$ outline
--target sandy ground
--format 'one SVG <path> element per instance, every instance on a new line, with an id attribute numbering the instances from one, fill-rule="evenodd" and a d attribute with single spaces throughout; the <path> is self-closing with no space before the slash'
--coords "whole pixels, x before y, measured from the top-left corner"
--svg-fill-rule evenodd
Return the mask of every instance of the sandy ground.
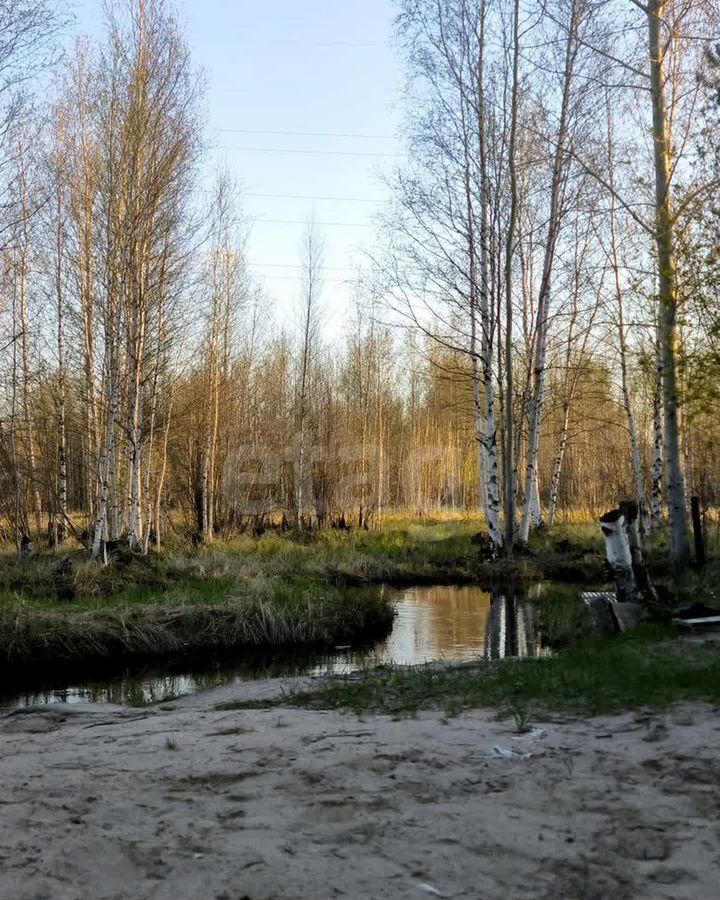
<path id="1" fill-rule="evenodd" d="M 705 707 L 681 708 L 659 718 L 635 715 L 541 724 L 546 735 L 515 738 L 510 724 L 497 722 L 491 713 L 477 712 L 444 723 L 437 713 L 407 721 L 288 709 L 215 712 L 214 703 L 239 696 L 275 695 L 283 683 L 269 682 L 251 687 L 236 686 L 178 701 L 170 708 L 138 711 L 102 706 L 0 717 L 0 899 L 7 900 L 258 900 L 306 898 L 538 898 L 715 900 L 720 894 L 720 713 Z M 495 746 L 516 750 L 513 758 L 493 757 Z"/>

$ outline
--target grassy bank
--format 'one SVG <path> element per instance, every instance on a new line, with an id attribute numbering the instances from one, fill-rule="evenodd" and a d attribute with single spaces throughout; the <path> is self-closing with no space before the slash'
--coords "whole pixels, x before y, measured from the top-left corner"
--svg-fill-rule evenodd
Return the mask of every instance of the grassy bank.
<path id="1" fill-rule="evenodd" d="M 596 585 L 606 579 L 599 531 L 594 524 L 566 526 L 533 537 L 528 553 L 512 561 L 482 562 L 474 536 L 483 528 L 477 516 L 430 519 L 390 519 L 377 531 L 326 532 L 300 535 L 269 533 L 261 537 L 247 536 L 194 549 L 177 544 L 143 558 L 125 553 L 105 568 L 87 560 L 84 550 L 68 547 L 61 553 L 42 553 L 21 562 L 8 547 L 0 558 L 0 666 L 172 654 L 179 650 L 247 646 L 325 646 L 361 642 L 387 631 L 392 613 L 387 602 L 348 588 L 380 584 L 469 583 L 484 585 L 523 585 L 543 578 Z M 589 626 L 582 610 L 543 601 L 541 631 L 563 633 L 551 646 L 564 646 L 582 638 Z M 720 569 L 715 564 L 702 575 L 690 574 L 679 595 L 713 601 L 714 585 L 720 584 Z M 656 548 L 657 558 L 664 558 L 664 549 Z"/>
<path id="2" fill-rule="evenodd" d="M 545 577 L 574 582 L 597 583 L 604 575 L 599 536 L 590 528 L 558 528 L 551 537 L 534 537 L 529 554 L 507 561 L 482 562 L 474 537 L 483 527 L 477 516 L 431 520 L 390 519 L 381 531 L 327 532 L 298 536 L 270 533 L 258 538 L 245 536 L 195 549 L 170 545 L 160 553 L 145 558 L 128 555 L 104 568 L 88 561 L 83 551 L 69 547 L 59 554 L 39 554 L 29 561 L 19 561 L 9 547 L 0 558 L 0 598 L 20 597 L 41 605 L 70 597 L 78 604 L 98 599 L 109 602 L 132 600 L 133 591 L 139 595 L 171 593 L 183 585 L 196 592 L 208 583 L 244 583 L 259 579 L 303 578 L 315 582 L 341 586 L 386 583 L 399 585 L 429 583 L 528 583 Z"/>
<path id="3" fill-rule="evenodd" d="M 472 708 L 495 708 L 501 716 L 512 716 L 520 727 L 530 724 L 534 717 L 560 713 L 583 714 L 607 714 L 640 707 L 662 708 L 683 701 L 703 701 L 720 704 L 720 644 L 713 642 L 693 644 L 676 640 L 672 629 L 647 626 L 632 634 L 605 641 L 586 641 L 569 648 L 553 657 L 451 667 L 381 668 L 328 680 L 320 690 L 291 696 L 288 702 L 314 708 L 347 709 L 356 713 L 379 712 L 397 716 L 412 715 L 423 709 L 437 709 L 450 716 Z"/>
<path id="4" fill-rule="evenodd" d="M 336 587 L 275 579 L 258 579 L 241 587 L 231 581 L 186 585 L 159 595 L 143 591 L 125 592 L 108 602 L 88 598 L 75 604 L 52 608 L 47 602 L 4 598 L 0 604 L 0 668 L 19 668 L 121 660 L 201 651 L 246 648 L 331 648 L 338 644 L 355 643 L 385 635 L 392 624 L 393 608 L 381 591 L 349 592 Z M 217 594 L 209 603 L 208 594 Z"/>
<path id="5" fill-rule="evenodd" d="M 391 625 L 393 609 L 372 587 L 381 582 L 405 582 L 475 580 L 473 560 L 477 555 L 470 539 L 480 526 L 475 518 L 442 522 L 398 523 L 381 532 L 333 532 L 297 537 L 272 533 L 259 538 L 244 537 L 199 548 L 172 547 L 146 558 L 125 554 L 104 568 L 87 560 L 79 548 L 19 561 L 9 548 L 0 566 L 0 668 L 116 660 L 238 647 L 331 648 L 338 644 L 358 644 L 384 635 Z"/>

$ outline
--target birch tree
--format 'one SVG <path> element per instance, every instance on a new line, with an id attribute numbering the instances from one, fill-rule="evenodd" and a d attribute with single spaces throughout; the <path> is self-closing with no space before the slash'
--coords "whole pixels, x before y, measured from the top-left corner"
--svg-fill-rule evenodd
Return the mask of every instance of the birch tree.
<path id="1" fill-rule="evenodd" d="M 512 20 L 512 74 L 510 92 L 510 127 L 507 152 L 510 190 L 510 206 L 505 243 L 504 277 L 505 297 L 505 436 L 504 475 L 504 502 L 505 554 L 512 559 L 515 540 L 515 520 L 516 486 L 514 460 L 514 433 L 515 423 L 513 411 L 514 397 L 513 378 L 513 269 L 518 211 L 517 165 L 517 139 L 520 78 L 520 0 L 514 0 Z"/>
<path id="2" fill-rule="evenodd" d="M 608 102 L 607 115 L 608 124 L 607 135 L 607 143 L 608 183 L 610 187 L 609 208 L 609 249 L 608 253 L 612 276 L 612 286 L 616 302 L 617 332 L 620 366 L 620 382 L 623 407 L 625 411 L 636 500 L 638 509 L 638 523 L 641 535 L 648 534 L 649 528 L 646 494 L 638 434 L 636 426 L 633 403 L 631 399 L 628 369 L 629 360 L 624 293 L 621 283 L 621 267 L 618 243 L 618 223 L 615 178 L 614 174 L 615 164 L 613 140 L 613 123 L 611 110 Z"/>
<path id="3" fill-rule="evenodd" d="M 570 157 L 568 145 L 572 138 L 572 120 L 574 80 L 577 58 L 582 44 L 582 32 L 588 9 L 585 0 L 570 0 L 566 30 L 560 104 L 557 129 L 552 138 L 554 146 L 551 177 L 549 187 L 549 212 L 537 306 L 532 375 L 532 395 L 530 400 L 523 511 L 518 537 L 521 543 L 528 543 L 533 511 L 533 499 L 537 497 L 537 461 L 542 421 L 548 333 L 551 313 L 552 281 L 556 252 L 564 217 L 565 193 Z"/>
<path id="4" fill-rule="evenodd" d="M 547 528 L 552 530 L 558 505 L 559 493 L 569 436 L 570 415 L 581 380 L 591 359 L 590 347 L 594 325 L 602 304 L 602 290 L 592 284 L 593 277 L 588 270 L 592 227 L 588 222 L 584 223 L 584 231 L 579 227 L 580 223 L 576 220 L 574 232 L 575 247 L 569 296 L 570 313 L 566 328 L 561 395 L 561 421 L 556 452 L 554 456 L 548 503 Z M 582 295 L 586 292 L 595 296 L 588 311 L 582 309 Z"/>
<path id="5" fill-rule="evenodd" d="M 57 323 L 57 450 L 56 520 L 54 524 L 54 539 L 57 545 L 64 542 L 67 530 L 68 511 L 67 432 L 67 407 L 68 403 L 66 345 L 66 331 L 65 324 L 68 301 L 66 294 L 68 267 L 67 233 L 68 229 L 67 172 L 65 167 L 64 154 L 67 145 L 66 132 L 68 121 L 67 113 L 63 105 L 58 105 L 54 113 L 53 134 L 49 167 L 54 189 L 52 228 L 54 235 L 54 266 L 53 277 Z"/>
<path id="6" fill-rule="evenodd" d="M 213 540 L 216 500 L 218 442 L 221 398 L 228 402 L 227 393 L 230 375 L 230 335 L 242 302 L 241 291 L 241 252 L 235 232 L 236 218 L 234 186 L 227 172 L 221 172 L 217 178 L 214 190 L 207 285 L 209 293 L 209 308 L 206 322 L 207 408 L 206 434 L 203 455 L 202 519 L 201 528 L 204 540 Z"/>
<path id="7" fill-rule="evenodd" d="M 105 286 L 102 314 L 104 321 L 105 438 L 99 466 L 101 488 L 94 534 L 93 556 L 100 557 L 103 538 L 118 541 L 126 512 L 128 543 L 132 549 L 143 549 L 142 485 L 143 457 L 147 435 L 144 399 L 158 326 L 167 316 L 168 304 L 188 262 L 189 194 L 197 152 L 196 102 L 198 90 L 185 44 L 163 0 L 130 0 L 126 19 L 113 12 L 109 15 L 109 48 L 99 61 L 104 73 L 104 97 L 100 112 L 103 229 L 102 262 Z M 125 477 L 118 469 L 121 428 L 127 443 L 128 468 Z"/>
<path id="8" fill-rule="evenodd" d="M 428 105 L 414 110 L 409 125 L 415 160 L 414 171 L 399 175 L 394 185 L 398 204 L 397 216 L 389 223 L 394 235 L 393 307 L 439 347 L 468 356 L 477 456 L 477 496 L 487 522 L 490 552 L 496 555 L 502 545 L 496 403 L 497 377 L 495 362 L 498 338 L 499 270 L 497 247 L 502 228 L 500 211 L 505 197 L 502 116 L 494 107 L 502 103 L 502 81 L 497 72 L 497 61 L 488 50 L 488 41 L 498 37 L 501 26 L 494 3 L 469 4 L 463 0 L 404 5 L 398 26 L 410 60 L 410 84 Z"/>
<path id="9" fill-rule="evenodd" d="M 685 490 L 680 451 L 678 412 L 676 341 L 678 299 L 674 247 L 674 218 L 671 189 L 671 158 L 670 137 L 665 95 L 667 78 L 665 41 L 661 36 L 662 21 L 667 9 L 666 0 L 648 0 L 648 5 L 643 7 L 647 16 L 652 112 L 653 157 L 655 174 L 655 234 L 658 274 L 658 297 L 660 308 L 659 343 L 662 362 L 662 381 L 664 420 L 664 452 L 672 563 L 678 572 L 689 564 L 690 550 Z"/>
<path id="10" fill-rule="evenodd" d="M 307 458 L 311 436 L 312 390 L 318 347 L 321 309 L 322 271 L 324 256 L 324 240 L 312 218 L 306 226 L 301 246 L 302 291 L 299 303 L 300 332 L 299 365 L 297 384 L 296 414 L 297 460 L 294 483 L 296 524 L 301 527 L 308 521 L 309 511 L 309 476 L 308 464 L 312 465 L 312 460 Z"/>
<path id="11" fill-rule="evenodd" d="M 32 184 L 29 169 L 29 150 L 26 136 L 19 133 L 16 144 L 17 168 L 15 185 L 18 195 L 16 211 L 15 233 L 13 237 L 14 288 L 17 298 L 19 317 L 19 334 L 21 362 L 23 441 L 23 452 L 28 485 L 34 514 L 35 532 L 38 538 L 42 530 L 42 507 L 37 460 L 37 443 L 32 411 L 33 399 L 29 305 L 29 284 L 32 247 L 31 238 L 31 220 L 40 201 L 36 195 L 38 184 Z"/>

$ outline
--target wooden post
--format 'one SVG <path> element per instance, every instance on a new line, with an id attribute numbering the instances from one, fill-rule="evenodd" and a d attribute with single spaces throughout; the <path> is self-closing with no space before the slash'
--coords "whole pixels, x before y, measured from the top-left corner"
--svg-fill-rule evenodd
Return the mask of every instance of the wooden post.
<path id="1" fill-rule="evenodd" d="M 699 498 L 696 495 L 691 498 L 691 509 L 695 548 L 696 562 L 698 568 L 703 568 L 705 564 L 706 559 L 701 519 Z"/>

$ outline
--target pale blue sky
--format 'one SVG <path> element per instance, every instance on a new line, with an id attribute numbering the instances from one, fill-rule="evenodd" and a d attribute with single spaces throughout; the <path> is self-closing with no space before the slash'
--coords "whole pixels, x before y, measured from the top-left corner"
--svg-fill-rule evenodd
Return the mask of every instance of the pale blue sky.
<path id="1" fill-rule="evenodd" d="M 276 302 L 280 323 L 289 316 L 298 285 L 298 248 L 303 226 L 263 220 L 305 221 L 314 209 L 318 222 L 339 223 L 324 227 L 327 245 L 325 298 L 328 312 L 328 333 L 338 334 L 347 306 L 349 290 L 342 282 L 362 259 L 360 249 L 374 240 L 372 218 L 387 196 L 379 173 L 392 169 L 403 146 L 397 138 L 402 71 L 391 42 L 394 0 L 276 0 L 264 3 L 247 0 L 175 0 L 196 65 L 204 70 L 207 83 L 208 141 L 215 149 L 208 153 L 208 169 L 216 162 L 226 163 L 244 187 L 244 209 L 252 224 L 248 259 Z M 102 30 L 102 0 L 76 0 L 79 30 L 96 34 Z M 314 197 L 339 197 L 372 202 L 257 197 L 253 194 L 290 194 Z M 320 153 L 282 153 L 269 150 L 324 151 Z M 309 132 L 322 134 L 269 134 L 260 132 Z"/>

